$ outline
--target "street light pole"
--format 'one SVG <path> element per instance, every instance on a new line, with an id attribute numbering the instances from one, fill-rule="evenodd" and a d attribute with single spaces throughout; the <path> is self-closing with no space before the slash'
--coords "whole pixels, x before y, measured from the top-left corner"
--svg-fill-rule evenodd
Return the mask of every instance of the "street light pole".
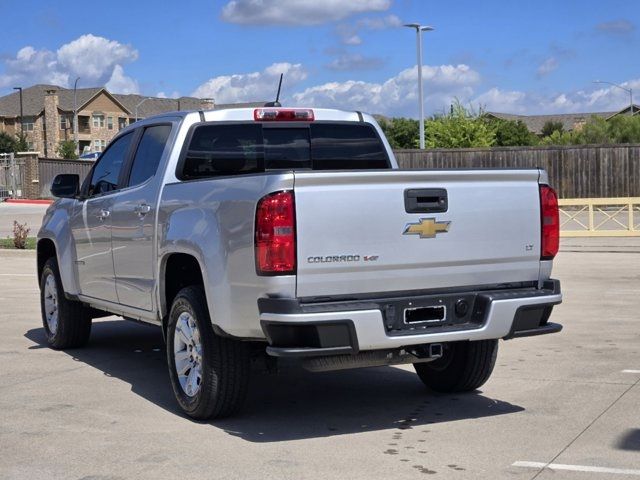
<path id="1" fill-rule="evenodd" d="M 138 109 L 145 101 L 149 100 L 150 97 L 146 97 L 140 101 L 135 107 L 135 120 L 137 123 L 138 119 Z"/>
<path id="2" fill-rule="evenodd" d="M 423 59 L 422 50 L 422 32 L 435 30 L 430 26 L 425 26 L 415 23 L 413 24 L 406 24 L 405 27 L 413 28 L 416 30 L 417 40 L 417 58 L 418 80 L 418 85 L 420 112 L 420 149 L 424 149 L 425 147 L 424 115 L 424 105 L 423 82 L 422 76 L 423 64 L 422 57 Z"/>
<path id="3" fill-rule="evenodd" d="M 21 127 L 20 131 L 21 135 L 24 135 L 24 130 L 23 109 L 23 91 L 22 87 L 13 87 L 14 90 L 18 90 L 19 91 L 20 111 L 20 123 Z"/>
<path id="4" fill-rule="evenodd" d="M 611 85 L 629 93 L 630 101 L 630 113 L 633 117 L 634 112 L 633 93 L 633 89 L 631 88 L 626 88 L 612 82 L 596 80 L 592 83 L 602 84 L 606 84 Z"/>
<path id="5" fill-rule="evenodd" d="M 76 155 L 79 155 L 78 131 L 78 126 L 77 103 L 77 84 L 80 78 L 80 77 L 75 78 L 74 86 L 73 109 L 73 136 L 75 147 L 75 151 Z"/>

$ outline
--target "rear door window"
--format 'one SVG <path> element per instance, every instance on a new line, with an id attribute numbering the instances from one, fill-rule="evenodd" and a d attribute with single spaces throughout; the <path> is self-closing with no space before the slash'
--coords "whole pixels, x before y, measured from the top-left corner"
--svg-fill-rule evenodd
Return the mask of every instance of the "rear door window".
<path id="1" fill-rule="evenodd" d="M 145 129 L 138 146 L 134 158 L 128 185 L 131 186 L 139 185 L 155 175 L 171 130 L 171 125 L 157 125 L 145 128 Z"/>

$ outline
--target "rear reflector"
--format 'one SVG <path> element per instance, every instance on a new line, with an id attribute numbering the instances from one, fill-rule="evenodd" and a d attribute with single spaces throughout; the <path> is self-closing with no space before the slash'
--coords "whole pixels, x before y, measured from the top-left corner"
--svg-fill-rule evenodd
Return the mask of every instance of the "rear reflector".
<path id="1" fill-rule="evenodd" d="M 560 232 L 558 202 L 556 192 L 550 187 L 546 185 L 540 185 L 540 192 L 541 216 L 541 260 L 549 260 L 554 258 L 558 252 L 559 248 L 559 240 Z"/>
<path id="2" fill-rule="evenodd" d="M 281 275 L 296 274 L 296 233 L 294 196 L 292 191 L 283 191 L 270 194 L 262 198 L 258 203 L 256 214 L 255 247 L 256 263 L 256 270 L 259 275 Z"/>
<path id="3" fill-rule="evenodd" d="M 259 108 L 254 110 L 254 121 L 314 121 L 314 112 L 310 109 L 291 109 L 269 108 Z"/>

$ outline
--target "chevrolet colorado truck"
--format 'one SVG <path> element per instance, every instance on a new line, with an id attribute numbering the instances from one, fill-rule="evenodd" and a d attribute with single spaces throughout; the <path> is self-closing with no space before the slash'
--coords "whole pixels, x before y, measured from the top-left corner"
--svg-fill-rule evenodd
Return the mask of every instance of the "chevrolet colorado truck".
<path id="1" fill-rule="evenodd" d="M 543 169 L 401 170 L 377 122 L 368 114 L 325 109 L 262 108 L 167 113 L 140 121 L 121 131 L 103 152 L 82 184 L 77 175 L 58 175 L 50 191 L 59 199 L 47 210 L 37 240 L 37 270 L 40 281 L 42 320 L 51 348 L 76 348 L 88 342 L 92 319 L 112 314 L 162 327 L 169 374 L 177 402 L 187 415 L 199 419 L 228 416 L 239 410 L 246 395 L 252 361 L 256 358 L 295 357 L 311 371 L 411 363 L 427 388 L 441 392 L 473 391 L 485 383 L 493 371 L 499 340 L 558 332 L 562 326 L 548 321 L 553 306 L 561 302 L 560 283 L 550 277 L 559 242 L 558 201 Z"/>

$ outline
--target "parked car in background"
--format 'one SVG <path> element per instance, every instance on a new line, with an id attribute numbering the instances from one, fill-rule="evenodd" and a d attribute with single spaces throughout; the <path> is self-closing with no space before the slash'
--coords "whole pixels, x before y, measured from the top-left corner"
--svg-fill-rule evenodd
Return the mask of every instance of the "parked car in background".
<path id="1" fill-rule="evenodd" d="M 84 160 L 90 160 L 94 161 L 100 156 L 101 152 L 90 152 L 80 155 L 79 159 Z"/>

